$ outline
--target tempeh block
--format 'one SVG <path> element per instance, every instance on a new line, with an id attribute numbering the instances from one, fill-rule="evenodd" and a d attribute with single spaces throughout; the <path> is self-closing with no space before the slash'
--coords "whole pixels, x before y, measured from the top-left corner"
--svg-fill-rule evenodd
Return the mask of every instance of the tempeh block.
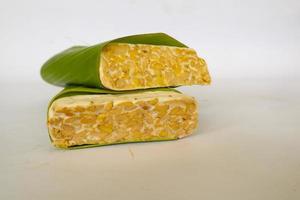
<path id="1" fill-rule="evenodd" d="M 107 88 L 114 90 L 131 90 L 143 88 L 152 88 L 173 86 L 186 85 L 196 85 L 194 84 L 205 85 L 211 82 L 206 63 L 202 58 L 198 57 L 196 53 L 193 49 L 189 48 L 176 47 L 139 44 L 112 43 L 105 46 L 101 54 L 100 70 L 100 78 L 103 85 Z"/>
<path id="2" fill-rule="evenodd" d="M 61 148 L 66 148 L 75 147 L 81 145 L 105 145 L 119 143 L 170 140 L 181 138 L 191 134 L 197 126 L 198 119 L 197 108 L 197 104 L 194 98 L 172 91 L 149 91 L 145 92 L 124 94 L 94 94 L 69 96 L 56 99 L 50 105 L 48 113 L 48 126 L 50 137 L 54 146 Z"/>
<path id="3" fill-rule="evenodd" d="M 183 85 L 206 85 L 210 84 L 211 80 L 206 63 L 203 58 L 199 57 L 195 51 L 168 35 L 163 33 L 154 33 L 150 34 L 145 34 L 129 36 L 108 41 L 91 46 L 74 46 L 59 53 L 50 58 L 41 68 L 41 76 L 48 83 L 59 86 L 70 86 L 74 85 L 95 88 L 109 89 L 116 91 L 123 91 L 152 88 L 175 87 Z"/>

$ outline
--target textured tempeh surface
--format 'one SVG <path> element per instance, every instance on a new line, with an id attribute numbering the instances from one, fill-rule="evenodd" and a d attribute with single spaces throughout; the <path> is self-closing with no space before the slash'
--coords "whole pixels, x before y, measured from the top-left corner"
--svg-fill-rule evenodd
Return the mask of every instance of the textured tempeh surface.
<path id="1" fill-rule="evenodd" d="M 197 108 L 197 104 L 193 97 L 174 92 L 157 91 L 155 92 L 147 92 L 130 94 L 114 95 L 81 95 L 61 98 L 54 101 L 49 109 L 48 118 L 48 127 L 50 135 L 54 145 L 58 147 L 65 148 L 72 146 L 88 144 L 96 144 L 103 145 L 107 144 L 120 143 L 144 141 L 167 140 L 180 138 L 189 135 L 197 126 L 198 119 Z"/>
<path id="2" fill-rule="evenodd" d="M 198 84 L 203 85 L 211 83 L 210 77 L 206 63 L 202 58 L 198 57 L 196 53 L 193 49 L 167 46 L 162 46 L 138 44 L 115 43 L 111 43 L 104 48 L 101 55 L 100 74 L 100 78 L 105 87 L 116 90 L 122 90 L 146 88 L 160 87 Z"/>

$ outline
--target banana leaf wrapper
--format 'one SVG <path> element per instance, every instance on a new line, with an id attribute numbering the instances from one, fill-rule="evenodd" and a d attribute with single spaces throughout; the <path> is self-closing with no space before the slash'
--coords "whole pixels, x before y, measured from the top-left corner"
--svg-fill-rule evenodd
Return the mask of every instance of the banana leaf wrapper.
<path id="1" fill-rule="evenodd" d="M 198 120 L 197 108 L 197 104 L 194 98 L 182 94 L 176 90 L 171 88 L 165 88 L 153 89 L 125 92 L 112 91 L 103 89 L 79 87 L 70 87 L 65 89 L 53 98 L 49 104 L 47 118 L 47 122 L 50 139 L 52 143 L 55 147 L 66 149 L 73 149 L 125 143 L 173 140 L 181 138 L 190 135 L 196 129 Z"/>
<path id="2" fill-rule="evenodd" d="M 172 87 L 182 85 L 191 85 L 196 84 L 205 85 L 210 83 L 211 79 L 204 59 L 200 58 L 195 51 L 168 35 L 163 33 L 153 33 L 149 34 L 145 34 L 129 36 L 112 40 L 92 46 L 75 46 L 65 50 L 51 58 L 41 67 L 41 77 L 48 83 L 59 86 L 78 85 L 97 88 L 105 88 L 118 91 L 152 88 L 163 87 Z"/>

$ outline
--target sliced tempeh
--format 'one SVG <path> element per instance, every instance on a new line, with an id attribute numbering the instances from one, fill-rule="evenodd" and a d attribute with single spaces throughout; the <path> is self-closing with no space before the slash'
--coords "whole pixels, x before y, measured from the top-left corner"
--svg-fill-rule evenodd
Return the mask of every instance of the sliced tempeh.
<path id="1" fill-rule="evenodd" d="M 197 112 L 197 104 L 194 98 L 176 92 L 168 91 L 152 91 L 139 93 L 110 95 L 112 94 L 79 95 L 64 97 L 54 100 L 49 109 L 48 114 L 48 127 L 51 139 L 54 145 L 58 147 L 65 148 L 80 145 L 101 145 L 132 142 L 147 141 L 170 140 L 184 137 L 190 134 L 197 126 L 198 115 Z"/>
<path id="2" fill-rule="evenodd" d="M 206 63 L 202 58 L 198 57 L 196 53 L 193 49 L 189 48 L 140 44 L 111 43 L 105 46 L 101 54 L 101 58 L 99 73 L 102 84 L 107 88 L 114 90 L 130 90 L 144 88 L 164 87 L 168 86 L 191 85 L 197 84 L 204 85 L 208 84 L 211 82 Z"/>

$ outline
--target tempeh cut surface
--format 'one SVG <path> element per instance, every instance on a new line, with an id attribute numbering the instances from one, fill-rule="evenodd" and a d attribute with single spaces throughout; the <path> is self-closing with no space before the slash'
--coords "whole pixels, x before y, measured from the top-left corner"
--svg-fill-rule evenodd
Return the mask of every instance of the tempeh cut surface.
<path id="1" fill-rule="evenodd" d="M 90 144 L 97 145 L 103 145 L 119 143 L 167 140 L 181 138 L 191 134 L 197 126 L 198 119 L 197 108 L 197 104 L 194 98 L 176 92 L 162 91 L 157 91 L 153 92 L 145 92 L 129 94 L 107 95 L 80 95 L 60 98 L 54 101 L 49 108 L 48 117 L 48 126 L 49 132 L 52 142 L 56 147 L 65 148 L 81 145 L 86 145 Z"/>
<path id="2" fill-rule="evenodd" d="M 104 47 L 100 57 L 101 58 L 99 73 L 102 84 L 107 88 L 114 90 L 129 90 L 161 87 L 187 85 L 205 85 L 210 84 L 211 80 L 207 67 L 206 62 L 196 54 L 195 50 L 188 48 L 165 46 L 138 44 L 115 43 L 111 43 Z"/>

